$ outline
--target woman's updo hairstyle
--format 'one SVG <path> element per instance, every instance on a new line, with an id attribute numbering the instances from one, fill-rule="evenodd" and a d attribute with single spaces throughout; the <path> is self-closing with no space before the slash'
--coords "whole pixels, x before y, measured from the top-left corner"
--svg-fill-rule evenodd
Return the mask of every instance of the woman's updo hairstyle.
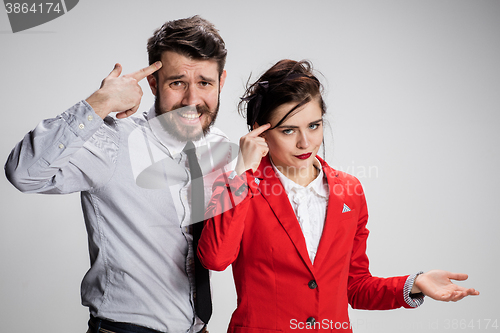
<path id="1" fill-rule="evenodd" d="M 297 103 L 273 128 L 278 126 L 287 118 L 293 114 L 298 108 L 316 98 L 318 101 L 322 111 L 323 116 L 327 110 L 321 94 L 323 89 L 321 84 L 314 74 L 311 63 L 305 60 L 297 62 L 297 61 L 286 59 L 278 62 L 268 70 L 253 84 L 249 84 L 246 91 L 239 104 L 239 111 L 242 116 L 246 117 L 249 130 L 253 129 L 254 124 L 263 125 L 269 122 L 272 117 L 274 110 L 282 104 L 293 102 Z"/>

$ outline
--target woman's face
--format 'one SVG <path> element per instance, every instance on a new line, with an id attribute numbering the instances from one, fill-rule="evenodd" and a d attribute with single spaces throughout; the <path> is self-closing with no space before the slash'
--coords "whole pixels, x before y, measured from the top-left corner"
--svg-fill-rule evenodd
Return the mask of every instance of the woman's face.
<path id="1" fill-rule="evenodd" d="M 310 172 L 316 155 L 322 143 L 323 137 L 323 128 L 322 111 L 317 99 L 314 99 L 297 109 L 293 115 L 288 117 L 280 126 L 265 132 L 264 136 L 268 144 L 270 157 L 275 165 L 286 175 L 290 173 L 296 174 L 301 171 L 305 173 Z M 281 105 L 273 111 L 273 115 L 271 118 L 271 128 L 277 124 L 297 103 L 292 102 Z"/>

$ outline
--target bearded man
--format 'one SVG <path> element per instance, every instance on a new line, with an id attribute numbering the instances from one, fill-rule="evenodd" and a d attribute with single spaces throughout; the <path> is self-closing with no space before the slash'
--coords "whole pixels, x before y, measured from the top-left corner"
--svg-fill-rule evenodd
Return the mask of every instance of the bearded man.
<path id="1" fill-rule="evenodd" d="M 226 77 L 224 68 L 227 51 L 224 42 L 213 25 L 199 16 L 166 22 L 148 41 L 149 66 L 136 72 L 121 76 L 122 67 L 118 63 L 102 83 L 100 89 L 55 118 L 44 120 L 13 149 L 5 166 L 6 176 L 22 192 L 58 194 L 81 192 L 81 200 L 88 236 L 91 266 L 83 280 L 81 288 L 82 303 L 90 309 L 89 332 L 204 332 L 211 314 L 211 298 L 207 271 L 197 265 L 196 251 L 197 237 L 194 227 L 202 225 L 204 205 L 211 195 L 212 181 L 235 159 L 228 138 L 220 131 L 212 127 L 219 109 L 219 95 Z M 148 80 L 152 92 L 156 97 L 155 105 L 141 116 L 129 117 L 137 111 L 143 93 L 138 82 L 144 78 Z M 195 201 L 201 208 L 194 209 Z"/>

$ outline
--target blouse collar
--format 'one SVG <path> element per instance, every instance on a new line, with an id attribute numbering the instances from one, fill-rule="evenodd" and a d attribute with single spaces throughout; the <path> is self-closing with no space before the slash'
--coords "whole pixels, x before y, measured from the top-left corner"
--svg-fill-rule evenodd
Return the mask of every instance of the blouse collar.
<path id="1" fill-rule="evenodd" d="M 305 187 L 296 183 L 290 179 L 285 176 L 274 164 L 270 158 L 271 165 L 275 171 L 277 176 L 281 182 L 287 194 L 300 191 L 307 190 L 311 191 L 311 190 L 321 197 L 328 198 L 328 193 L 327 182 L 319 160 L 315 157 L 314 163 L 314 167 L 319 170 L 317 177 L 310 183 Z"/>

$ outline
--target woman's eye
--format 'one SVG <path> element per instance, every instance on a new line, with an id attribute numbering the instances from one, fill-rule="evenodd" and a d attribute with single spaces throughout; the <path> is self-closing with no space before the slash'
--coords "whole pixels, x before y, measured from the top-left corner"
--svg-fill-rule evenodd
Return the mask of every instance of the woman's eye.
<path id="1" fill-rule="evenodd" d="M 284 134 L 289 135 L 293 133 L 293 130 L 291 129 L 286 129 L 282 131 Z"/>
<path id="2" fill-rule="evenodd" d="M 316 124 L 312 124 L 308 127 L 313 130 L 317 129 L 317 128 L 321 125 L 317 123 Z"/>

